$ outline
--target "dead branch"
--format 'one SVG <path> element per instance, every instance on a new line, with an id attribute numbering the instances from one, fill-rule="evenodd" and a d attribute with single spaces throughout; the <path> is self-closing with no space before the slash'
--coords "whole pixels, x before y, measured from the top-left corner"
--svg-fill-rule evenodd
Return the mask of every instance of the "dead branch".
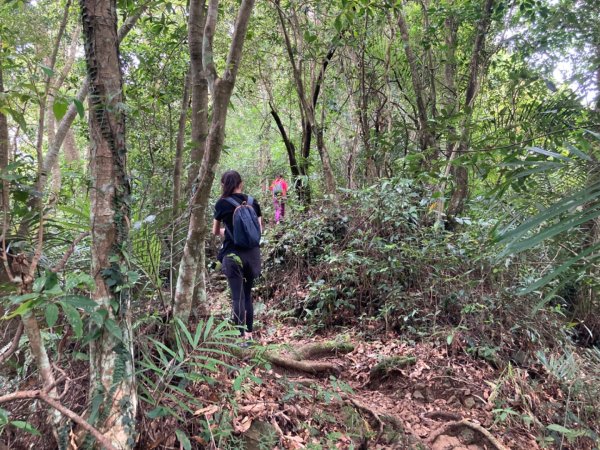
<path id="1" fill-rule="evenodd" d="M 0 366 L 18 349 L 18 345 L 24 329 L 23 321 L 20 321 L 18 327 L 14 336 L 12 340 L 9 348 L 0 355 Z"/>
<path id="2" fill-rule="evenodd" d="M 483 435 L 496 450 L 508 450 L 508 448 L 506 447 L 499 441 L 487 430 L 480 425 L 476 423 L 470 421 L 466 419 L 461 419 L 463 420 L 451 422 L 446 424 L 432 434 L 428 440 L 429 444 L 433 444 L 438 437 L 442 435 L 447 434 L 452 430 L 456 428 L 465 427 L 469 428 Z"/>
<path id="3" fill-rule="evenodd" d="M 9 394 L 0 397 L 0 404 L 18 400 L 35 399 L 39 399 L 58 411 L 62 414 L 76 423 L 93 435 L 96 440 L 107 450 L 117 450 L 108 439 L 107 437 L 103 435 L 95 428 L 89 424 L 86 420 L 76 413 L 66 407 L 56 400 L 48 396 L 47 392 L 40 390 L 29 390 L 27 391 L 19 391 Z"/>

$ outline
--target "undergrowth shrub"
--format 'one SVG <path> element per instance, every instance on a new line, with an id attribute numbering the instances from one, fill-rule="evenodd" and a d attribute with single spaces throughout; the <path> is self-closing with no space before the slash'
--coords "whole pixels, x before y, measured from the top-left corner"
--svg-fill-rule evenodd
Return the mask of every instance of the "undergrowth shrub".
<path id="1" fill-rule="evenodd" d="M 263 282 L 261 288 L 265 297 L 274 297 L 282 315 L 304 320 L 317 327 L 363 324 L 380 322 L 387 332 L 401 332 L 417 338 L 444 333 L 451 329 L 448 342 L 459 343 L 476 356 L 495 362 L 500 350 L 508 357 L 523 347 L 523 342 L 539 343 L 560 334 L 557 327 L 539 327 L 539 317 L 530 316 L 531 297 L 515 297 L 514 289 L 523 274 L 531 273 L 535 267 L 526 260 L 526 255 L 497 264 L 494 259 L 497 251 L 491 238 L 494 223 L 486 212 L 490 206 L 480 199 L 471 205 L 472 217 L 459 219 L 463 224 L 452 232 L 433 225 L 432 199 L 408 179 L 390 179 L 361 190 L 345 190 L 342 210 L 336 211 L 323 207 L 279 230 L 267 247 Z"/>

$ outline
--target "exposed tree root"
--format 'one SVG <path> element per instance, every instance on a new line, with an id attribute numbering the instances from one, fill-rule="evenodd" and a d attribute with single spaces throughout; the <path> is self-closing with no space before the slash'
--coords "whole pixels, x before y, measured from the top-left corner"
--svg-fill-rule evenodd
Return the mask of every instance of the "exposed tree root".
<path id="1" fill-rule="evenodd" d="M 351 344 L 332 341 L 308 344 L 294 351 L 289 356 L 271 351 L 264 352 L 261 356 L 270 363 L 281 368 L 317 375 L 328 374 L 332 373 L 339 374 L 342 369 L 338 363 L 314 361 L 313 359 L 342 353 L 343 354 L 351 352 L 354 348 Z"/>
<path id="2" fill-rule="evenodd" d="M 458 413 L 453 412 L 449 411 L 431 411 L 423 414 L 423 417 L 426 418 L 435 420 L 439 419 L 443 420 L 447 420 L 458 421 L 462 420 L 462 416 Z"/>
<path id="3" fill-rule="evenodd" d="M 385 425 L 384 421 L 377 412 L 368 406 L 362 403 L 355 399 L 348 396 L 344 396 L 343 398 L 348 401 L 359 410 L 366 412 L 372 416 L 376 420 L 378 424 L 378 432 L 376 442 L 381 437 L 384 431 L 384 427 Z"/>
<path id="4" fill-rule="evenodd" d="M 462 420 L 451 422 L 446 424 L 432 434 L 427 441 L 432 445 L 438 437 L 445 434 L 449 434 L 454 429 L 465 427 L 469 428 L 483 435 L 496 450 L 509 450 L 487 430 L 480 425 L 463 418 Z"/>
<path id="5" fill-rule="evenodd" d="M 334 341 L 326 341 L 328 342 L 313 343 L 305 345 L 296 350 L 292 350 L 292 355 L 295 360 L 309 360 L 339 354 L 346 354 L 352 352 L 355 347 L 351 344 L 346 342 L 342 343 Z"/>

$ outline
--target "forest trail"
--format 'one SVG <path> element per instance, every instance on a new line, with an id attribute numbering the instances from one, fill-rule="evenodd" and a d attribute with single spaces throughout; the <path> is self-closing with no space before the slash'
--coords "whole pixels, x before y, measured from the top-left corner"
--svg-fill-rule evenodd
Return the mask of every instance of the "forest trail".
<path id="1" fill-rule="evenodd" d="M 339 369 L 333 378 L 331 371 L 315 374 L 289 369 L 273 363 L 270 371 L 255 366 L 253 373 L 263 382 L 236 393 L 239 410 L 233 426 L 241 436 L 247 448 L 342 448 L 465 450 L 519 448 L 539 449 L 534 437 L 519 429 L 507 429 L 506 423 L 494 423 L 493 402 L 498 390 L 498 373 L 485 362 L 471 358 L 455 345 L 435 347 L 428 343 L 409 343 L 400 336 L 380 330 L 371 331 L 346 329 L 341 334 L 330 331 L 312 336 L 302 325 L 277 320 L 271 308 L 257 301 L 256 327 L 254 335 L 257 345 L 248 355 L 265 351 L 290 358 L 301 349 L 315 344 L 350 343 L 354 349 L 346 354 L 324 353 L 306 362 L 313 365 L 330 365 Z M 224 316 L 230 314 L 227 293 L 222 292 L 213 297 L 212 312 Z M 264 444 L 270 433 L 272 438 L 271 444 Z"/>

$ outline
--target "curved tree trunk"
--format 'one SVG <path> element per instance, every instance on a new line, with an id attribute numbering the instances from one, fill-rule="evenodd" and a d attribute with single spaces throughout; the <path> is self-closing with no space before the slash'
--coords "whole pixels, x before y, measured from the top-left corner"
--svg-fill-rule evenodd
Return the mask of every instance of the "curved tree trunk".
<path id="1" fill-rule="evenodd" d="M 90 80 L 89 121 L 91 144 L 90 151 L 92 235 L 92 273 L 97 287 L 91 296 L 106 316 L 105 323 L 111 320 L 112 326 L 91 325 L 91 333 L 99 336 L 90 343 L 90 394 L 94 404 L 99 404 L 98 408 L 91 411 L 90 422 L 104 434 L 115 447 L 122 449 L 132 448 L 137 438 L 136 433 L 137 396 L 135 384 L 128 290 L 122 286 L 126 269 L 125 250 L 128 242 L 130 189 L 126 168 L 125 119 L 123 105 L 122 78 L 118 46 L 116 0 L 81 0 L 81 11 L 88 76 Z M 114 288 L 123 288 L 119 292 Z"/>

